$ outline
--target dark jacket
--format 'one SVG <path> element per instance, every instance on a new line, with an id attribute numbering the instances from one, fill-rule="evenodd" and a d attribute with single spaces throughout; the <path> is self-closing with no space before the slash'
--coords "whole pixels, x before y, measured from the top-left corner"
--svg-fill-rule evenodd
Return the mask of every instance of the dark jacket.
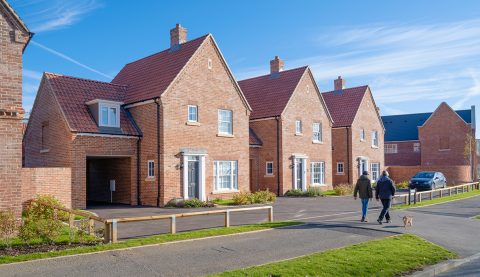
<path id="1" fill-rule="evenodd" d="M 376 192 L 375 194 L 377 199 L 391 199 L 395 194 L 396 190 L 395 186 L 393 182 L 389 177 L 385 176 L 381 176 L 381 177 L 377 182 L 376 188 Z"/>
<path id="2" fill-rule="evenodd" d="M 357 181 L 354 191 L 354 197 L 357 197 L 357 193 L 358 193 L 360 198 L 372 198 L 373 196 L 371 183 L 370 179 L 366 176 L 365 175 L 361 175 L 359 179 Z"/>

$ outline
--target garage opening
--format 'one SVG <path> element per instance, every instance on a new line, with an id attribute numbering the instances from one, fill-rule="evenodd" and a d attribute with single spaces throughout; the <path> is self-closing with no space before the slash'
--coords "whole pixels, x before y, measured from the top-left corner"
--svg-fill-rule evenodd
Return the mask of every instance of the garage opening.
<path id="1" fill-rule="evenodd" d="M 87 157 L 87 161 L 86 180 L 87 186 L 86 190 L 87 194 L 87 205 L 118 204 L 131 204 L 132 179 L 131 172 L 131 158 L 127 157 Z"/>

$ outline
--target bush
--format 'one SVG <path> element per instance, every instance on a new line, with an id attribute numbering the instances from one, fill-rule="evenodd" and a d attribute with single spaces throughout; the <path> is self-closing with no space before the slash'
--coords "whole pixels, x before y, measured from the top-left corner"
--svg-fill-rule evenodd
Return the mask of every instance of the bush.
<path id="1" fill-rule="evenodd" d="M 268 190 L 264 190 L 266 191 L 259 191 L 254 193 L 246 192 L 240 192 L 234 195 L 232 198 L 234 205 L 238 205 L 259 204 L 263 204 L 276 201 L 276 195 Z"/>
<path id="2" fill-rule="evenodd" d="M 353 194 L 354 186 L 350 184 L 340 184 L 334 187 L 334 192 L 335 190 L 336 194 L 342 196 L 349 195 Z"/>
<path id="3" fill-rule="evenodd" d="M 181 198 L 174 198 L 169 201 L 165 206 L 167 207 L 186 208 L 194 208 L 209 207 L 213 207 L 213 203 L 209 202 L 205 202 L 200 200 L 196 198 L 185 200 Z"/>
<path id="4" fill-rule="evenodd" d="M 20 225 L 20 221 L 16 218 L 14 213 L 13 210 L 9 209 L 8 210 L 4 210 L 0 211 L 0 245 L 10 248 L 12 240 L 15 236 L 18 231 Z"/>
<path id="5" fill-rule="evenodd" d="M 309 187 L 306 192 L 299 189 L 295 189 L 287 191 L 285 194 L 285 196 L 294 197 L 315 197 L 322 196 L 323 194 L 322 190 L 318 187 Z"/>
<path id="6" fill-rule="evenodd" d="M 402 181 L 404 182 L 400 182 L 396 184 L 396 188 L 401 189 L 408 189 L 409 187 L 409 182 L 407 181 Z"/>
<path id="7" fill-rule="evenodd" d="M 52 242 L 60 235 L 62 227 L 62 220 L 68 220 L 68 213 L 61 211 L 55 212 L 53 208 L 38 203 L 45 203 L 53 205 L 62 206 L 61 202 L 52 196 L 39 195 L 35 199 L 35 201 L 31 201 L 28 205 L 24 213 L 24 222 L 20 229 L 20 238 L 25 241 L 27 241 L 38 238 L 48 243 Z"/>

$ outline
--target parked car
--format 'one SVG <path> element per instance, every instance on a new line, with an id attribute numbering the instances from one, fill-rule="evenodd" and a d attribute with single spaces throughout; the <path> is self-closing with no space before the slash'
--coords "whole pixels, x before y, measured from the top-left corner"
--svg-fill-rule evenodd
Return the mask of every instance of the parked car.
<path id="1" fill-rule="evenodd" d="M 419 172 L 414 176 L 412 177 L 409 183 L 409 187 L 412 189 L 423 190 L 430 190 L 440 188 L 446 188 L 447 184 L 447 181 L 444 175 L 440 172 Z"/>

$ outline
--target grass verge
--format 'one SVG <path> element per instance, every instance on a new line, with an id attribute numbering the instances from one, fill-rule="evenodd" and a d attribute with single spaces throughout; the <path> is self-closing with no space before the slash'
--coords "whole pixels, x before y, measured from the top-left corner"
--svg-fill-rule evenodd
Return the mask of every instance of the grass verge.
<path id="1" fill-rule="evenodd" d="M 472 190 L 474 191 L 450 195 L 452 196 L 447 196 L 440 198 L 435 198 L 431 200 L 423 200 L 420 202 L 418 202 L 414 205 L 407 205 L 403 204 L 392 206 L 392 209 L 405 209 L 409 208 L 418 207 L 446 202 L 454 200 L 458 200 L 471 197 L 480 195 L 480 190 Z"/>
<path id="2" fill-rule="evenodd" d="M 236 205 L 233 199 L 217 199 L 213 200 L 213 203 L 219 205 L 229 206 L 233 206 Z"/>
<path id="3" fill-rule="evenodd" d="M 327 196 L 338 196 L 337 192 L 334 190 L 325 190 L 327 191 L 323 191 L 322 194 L 322 195 Z"/>
<path id="4" fill-rule="evenodd" d="M 480 215 L 478 215 L 473 218 L 476 219 L 480 220 Z"/>
<path id="5" fill-rule="evenodd" d="M 346 247 L 313 254 L 297 258 L 239 270 L 229 271 L 213 276 L 394 276 L 407 273 L 421 268 L 428 265 L 434 264 L 447 259 L 456 258 L 456 254 L 441 247 L 414 235 L 406 234 L 366 242 Z"/>
<path id="6" fill-rule="evenodd" d="M 112 244 L 102 244 L 91 246 L 85 246 L 57 251 L 39 253 L 35 253 L 15 256 L 0 256 L 0 264 L 4 264 L 31 260 L 54 257 L 71 255 L 104 251 L 147 245 L 158 244 L 169 242 L 218 236 L 248 232 L 274 228 L 284 227 L 302 224 L 302 222 L 293 222 L 279 222 L 265 223 L 228 227 L 230 228 L 215 228 L 192 231 L 178 233 L 176 234 L 162 234 L 143 238 L 131 239 Z"/>

